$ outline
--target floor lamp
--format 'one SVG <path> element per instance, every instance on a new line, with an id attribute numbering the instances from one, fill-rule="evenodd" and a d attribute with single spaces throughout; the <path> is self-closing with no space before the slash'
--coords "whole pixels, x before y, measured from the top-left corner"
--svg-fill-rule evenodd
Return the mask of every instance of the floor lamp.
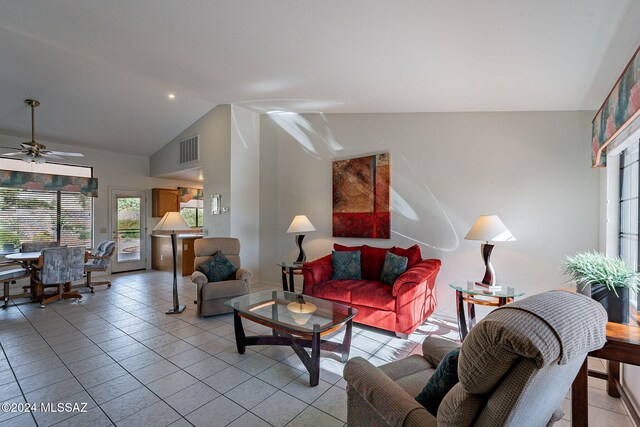
<path id="1" fill-rule="evenodd" d="M 166 312 L 166 314 L 178 314 L 185 310 L 185 305 L 179 305 L 177 285 L 177 267 L 176 263 L 177 255 L 177 237 L 175 233 L 176 230 L 187 230 L 190 228 L 179 212 L 166 212 L 158 224 L 154 229 L 154 231 L 171 231 L 171 237 L 173 260 L 173 307 Z"/>

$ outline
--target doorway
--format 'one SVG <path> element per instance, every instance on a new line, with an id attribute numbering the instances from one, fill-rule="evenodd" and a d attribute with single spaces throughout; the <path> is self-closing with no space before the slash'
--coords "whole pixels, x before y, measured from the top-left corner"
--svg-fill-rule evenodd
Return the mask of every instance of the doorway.
<path id="1" fill-rule="evenodd" d="M 116 251 L 112 261 L 112 272 L 116 273 L 141 269 L 145 269 L 147 264 L 146 255 L 146 190 L 135 190 L 110 188 L 110 226 L 113 239 L 116 243 Z"/>

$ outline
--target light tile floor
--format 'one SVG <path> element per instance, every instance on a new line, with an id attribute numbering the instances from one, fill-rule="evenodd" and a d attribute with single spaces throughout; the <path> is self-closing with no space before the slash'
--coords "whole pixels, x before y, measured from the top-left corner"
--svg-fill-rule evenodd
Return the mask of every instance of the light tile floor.
<path id="1" fill-rule="evenodd" d="M 329 353 L 322 358 L 320 384 L 312 389 L 308 383 L 308 372 L 289 347 L 261 346 L 249 347 L 243 356 L 236 351 L 231 315 L 198 318 L 195 311 L 195 288 L 187 277 L 179 279 L 179 296 L 188 309 L 180 315 L 168 316 L 163 312 L 171 306 L 171 274 L 162 272 L 150 271 L 114 275 L 112 288 L 97 287 L 95 294 L 83 293 L 81 304 L 70 300 L 52 303 L 45 308 L 19 300 L 0 314 L 0 402 L 37 404 L 37 410 L 18 412 L 0 412 L 0 426 L 85 426 L 135 425 L 156 426 L 344 426 L 346 422 L 346 384 L 342 377 L 344 365 Z M 362 356 L 377 366 L 421 351 L 420 344 L 426 335 L 435 334 L 457 339 L 456 323 L 441 317 L 430 319 L 406 340 L 397 339 L 393 334 L 373 328 L 354 326 L 351 356 Z M 590 417 L 594 426 L 633 426 L 622 402 L 606 395 L 604 381 L 590 378 Z M 42 412 L 40 403 L 86 403 L 86 412 Z M 563 406 L 567 415 L 557 426 L 570 426 L 570 400 L 566 398 Z M 259 324 L 245 323 L 245 328 L 255 333 L 269 332 Z M 252 285 L 252 291 L 274 289 L 271 285 Z M 592 368 L 605 369 L 601 361 L 592 360 Z"/>

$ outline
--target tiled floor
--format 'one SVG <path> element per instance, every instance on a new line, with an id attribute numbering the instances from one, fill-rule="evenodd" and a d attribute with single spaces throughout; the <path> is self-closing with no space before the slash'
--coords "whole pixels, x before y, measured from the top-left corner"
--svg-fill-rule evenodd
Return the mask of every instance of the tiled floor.
<path id="1" fill-rule="evenodd" d="M 288 347 L 248 347 L 244 356 L 236 352 L 231 315 L 200 319 L 195 315 L 195 288 L 188 278 L 179 279 L 180 301 L 188 307 L 181 315 L 169 316 L 163 313 L 171 304 L 171 278 L 169 273 L 151 271 L 114 275 L 112 288 L 99 287 L 94 294 L 85 293 L 81 303 L 66 301 L 53 303 L 42 309 L 36 304 L 13 305 L 0 313 L 0 402 L 37 404 L 37 410 L 21 413 L 0 411 L 0 426 L 92 425 L 153 426 L 343 426 L 346 422 L 346 400 L 345 383 L 342 377 L 343 365 L 330 355 L 322 358 L 320 384 L 312 389 L 308 383 L 308 374 L 294 352 Z M 419 344 L 430 333 L 456 338 L 454 324 L 443 319 L 431 319 L 407 340 L 400 340 L 390 333 L 370 328 L 354 327 L 351 356 L 363 356 L 377 366 L 421 351 Z M 619 400 L 607 397 L 602 380 L 590 379 L 590 417 L 594 426 L 632 426 L 624 407 Z M 77 411 L 42 412 L 40 403 L 86 403 L 86 408 L 70 408 Z M 566 418 L 558 426 L 570 425 L 570 401 L 565 399 Z M 256 333 L 267 332 L 263 326 L 246 323 L 244 327 Z M 253 285 L 251 291 L 273 289 L 266 285 Z M 594 368 L 604 368 L 599 360 L 593 360 Z"/>

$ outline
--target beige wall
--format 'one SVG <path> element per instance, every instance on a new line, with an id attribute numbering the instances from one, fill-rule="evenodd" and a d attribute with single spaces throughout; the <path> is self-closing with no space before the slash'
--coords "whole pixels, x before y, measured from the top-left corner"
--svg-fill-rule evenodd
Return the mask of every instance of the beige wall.
<path id="1" fill-rule="evenodd" d="M 238 237 L 241 242 L 241 254 L 243 266 L 254 271 L 253 281 L 259 279 L 259 233 L 259 195 L 258 191 L 259 173 L 259 115 L 243 108 L 226 104 L 217 106 L 184 131 L 150 158 L 150 170 L 153 175 L 160 175 L 201 166 L 203 175 L 204 203 L 204 230 L 207 236 L 214 237 L 229 236 Z M 200 160 L 183 165 L 178 164 L 178 141 L 199 134 Z M 222 205 L 230 210 L 220 215 L 212 215 L 211 210 L 211 197 L 214 193 L 222 196 Z"/>
<path id="2" fill-rule="evenodd" d="M 388 247 L 394 245 L 406 247 L 418 242 L 425 257 L 440 258 L 444 264 L 437 283 L 438 312 L 455 315 L 454 294 L 447 284 L 454 280 L 481 279 L 484 270 L 479 251 L 480 242 L 464 241 L 464 236 L 479 214 L 498 214 L 518 240 L 496 244 L 492 260 L 500 282 L 516 286 L 530 294 L 562 286 L 566 279 L 560 275 L 560 261 L 565 255 L 598 247 L 598 172 L 591 169 L 589 148 L 591 112 L 510 112 L 506 113 L 461 113 L 264 115 L 261 119 L 260 162 L 260 268 L 262 281 L 280 282 L 277 261 L 294 259 L 297 252 L 292 237 L 285 232 L 294 214 L 306 214 L 318 230 L 306 236 L 305 248 L 309 258 L 313 259 L 329 253 L 333 242 Z M 391 152 L 392 220 L 392 239 L 385 240 L 333 238 L 331 230 L 331 162 L 336 159 L 354 157 L 379 152 Z"/>

